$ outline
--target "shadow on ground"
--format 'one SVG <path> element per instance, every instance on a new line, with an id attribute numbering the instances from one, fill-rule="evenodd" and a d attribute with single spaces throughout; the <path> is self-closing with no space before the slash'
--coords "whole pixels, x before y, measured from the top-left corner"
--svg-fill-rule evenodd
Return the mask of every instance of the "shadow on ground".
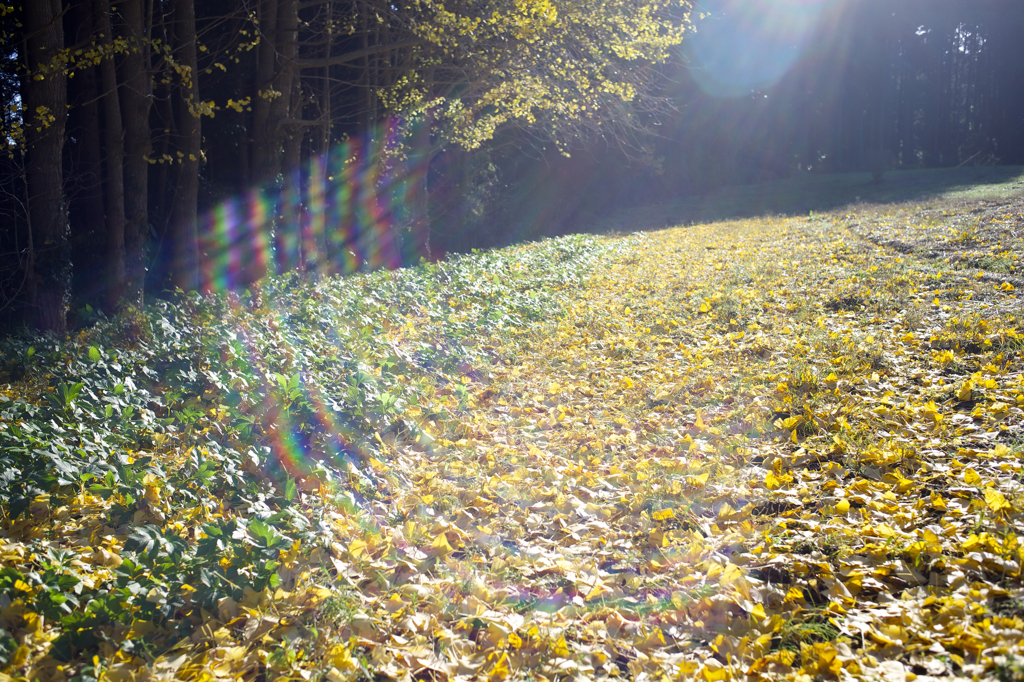
<path id="1" fill-rule="evenodd" d="M 755 185 L 726 187 L 712 194 L 690 197 L 618 211 L 606 217 L 587 231 L 649 230 L 680 225 L 696 224 L 774 214 L 791 216 L 830 212 L 861 205 L 898 204 L 918 202 L 999 198 L 1024 192 L 1024 166 L 986 166 L 946 169 L 888 171 L 880 183 L 873 183 L 869 173 L 821 174 L 804 174 L 783 180 Z"/>

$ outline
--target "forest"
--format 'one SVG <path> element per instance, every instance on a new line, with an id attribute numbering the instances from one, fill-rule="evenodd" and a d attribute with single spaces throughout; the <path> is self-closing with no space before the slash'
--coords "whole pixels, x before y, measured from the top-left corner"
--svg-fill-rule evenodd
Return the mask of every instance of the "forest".
<path id="1" fill-rule="evenodd" d="M 1019 9 L 1004 1 L 666 0 L 35 0 L 1 4 L 5 150 L 0 167 L 0 682 L 286 682 L 681 680 L 765 682 L 946 682 L 1024 679 L 1024 156 Z"/>
<path id="2" fill-rule="evenodd" d="M 144 292 L 243 290 L 267 274 L 298 270 L 331 274 L 398 266 L 457 252 L 583 230 L 608 210 L 806 173 L 1022 162 L 1024 158 L 1024 121 L 1021 114 L 1021 13 L 1010 2 L 842 2 L 819 0 L 775 4 L 746 0 L 724 0 L 696 6 L 678 0 L 591 2 L 421 0 L 411 3 L 195 0 L 50 1 L 3 5 L 3 135 L 7 151 L 0 163 L 0 307 L 4 328 L 65 329 L 85 307 L 112 312 L 142 303 Z"/>

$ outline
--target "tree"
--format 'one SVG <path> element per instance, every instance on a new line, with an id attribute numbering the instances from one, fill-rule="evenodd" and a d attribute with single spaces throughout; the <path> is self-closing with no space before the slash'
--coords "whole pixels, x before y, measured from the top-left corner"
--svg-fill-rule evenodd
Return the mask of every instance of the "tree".
<path id="1" fill-rule="evenodd" d="M 68 115 L 63 152 L 65 193 L 70 227 L 70 257 L 74 265 L 73 292 L 87 292 L 88 302 L 98 308 L 106 305 L 105 287 L 107 283 L 106 228 L 102 102 L 103 96 L 98 63 L 104 53 L 95 42 L 97 34 L 93 0 L 75 0 L 68 4 L 63 19 L 65 44 L 76 47 L 68 49 L 64 65 L 68 69 L 67 90 Z"/>
<path id="2" fill-rule="evenodd" d="M 147 37 L 151 31 L 152 15 L 143 14 L 143 0 L 121 0 L 119 6 L 121 18 L 120 35 L 126 44 L 121 64 L 122 95 L 120 99 L 125 129 L 124 146 L 125 240 L 126 289 L 125 299 L 128 304 L 141 305 L 145 283 L 144 239 L 149 230 L 148 190 L 149 156 L 152 146 L 149 118 L 151 108 L 152 82 L 150 58 L 152 47 Z"/>
<path id="3" fill-rule="evenodd" d="M 411 28 L 421 41 L 414 49 L 415 62 L 385 97 L 394 113 L 405 114 L 417 108 L 430 110 L 444 137 L 467 149 L 476 149 L 501 129 L 520 128 L 562 144 L 584 137 L 619 135 L 642 128 L 644 110 L 650 112 L 668 103 L 656 94 L 660 79 L 655 65 L 669 57 L 670 49 L 681 42 L 689 25 L 689 2 L 682 0 L 492 0 L 482 3 L 472 0 L 421 0 L 418 5 L 422 19 Z"/>
<path id="4" fill-rule="evenodd" d="M 258 26 L 260 38 L 257 56 L 256 79 L 256 97 L 253 103 L 253 132 L 252 177 L 257 184 L 273 182 L 280 173 L 286 132 L 284 124 L 290 112 L 293 92 L 294 59 L 297 52 L 297 33 L 298 15 L 297 0 L 261 0 L 259 4 Z"/>
<path id="5" fill-rule="evenodd" d="M 109 0 L 94 0 L 93 5 L 98 31 L 97 37 L 98 47 L 103 55 L 99 66 L 100 77 L 104 149 L 103 161 L 104 171 L 107 275 L 106 298 L 107 308 L 113 312 L 120 305 L 127 291 L 127 279 L 125 249 L 125 234 L 124 147 L 124 130 L 122 124 L 118 82 L 114 60 L 114 47 Z"/>
<path id="6" fill-rule="evenodd" d="M 40 330 L 64 333 L 67 325 L 66 315 L 71 293 L 71 266 L 68 237 L 69 229 L 64 199 L 62 153 L 66 116 L 66 79 L 61 52 L 64 48 L 61 0 L 36 0 L 23 4 L 26 45 L 26 71 L 23 80 L 24 132 L 27 155 L 28 215 L 31 239 L 27 276 L 31 326 Z"/>
<path id="7" fill-rule="evenodd" d="M 425 235 L 431 194 L 427 187 L 430 166 L 443 148 L 454 145 L 470 151 L 481 149 L 498 133 L 521 144 L 543 146 L 553 141 L 564 149 L 575 140 L 604 136 L 620 138 L 642 132 L 653 113 L 669 109 L 668 97 L 658 96 L 658 62 L 665 59 L 687 30 L 689 3 L 681 0 L 556 1 L 538 0 L 420 0 L 406 5 L 373 0 L 355 2 L 264 0 L 259 4 L 259 52 L 251 128 L 253 178 L 268 187 L 281 174 L 290 193 L 300 152 L 322 154 L 345 134 L 361 138 L 374 129 L 397 130 L 397 138 L 373 147 L 387 156 L 363 178 L 380 177 L 380 186 L 366 188 L 367 194 L 404 191 L 402 225 L 389 213 L 390 241 L 397 245 L 410 240 L 404 226 L 417 235 Z M 472 154 L 448 154 L 469 169 L 474 163 Z M 276 227 L 281 244 L 297 241 L 281 238 L 290 227 L 283 223 Z M 309 130 L 316 131 L 310 146 L 300 146 Z M 455 175 L 466 180 L 470 173 L 457 171 Z M 330 241 L 317 235 L 309 243 Z M 286 262 L 299 262 L 289 254 Z"/>
<path id="8" fill-rule="evenodd" d="M 199 91 L 199 77 L 196 35 L 195 9 L 193 0 L 173 0 L 174 44 L 174 57 L 181 80 L 181 87 L 176 90 L 174 113 L 177 130 L 176 146 L 179 163 L 174 195 L 170 208 L 170 217 L 173 255 L 172 276 L 175 285 L 185 291 L 194 291 L 199 285 L 198 208 L 199 169 L 202 152 L 201 117 L 203 106 Z"/>

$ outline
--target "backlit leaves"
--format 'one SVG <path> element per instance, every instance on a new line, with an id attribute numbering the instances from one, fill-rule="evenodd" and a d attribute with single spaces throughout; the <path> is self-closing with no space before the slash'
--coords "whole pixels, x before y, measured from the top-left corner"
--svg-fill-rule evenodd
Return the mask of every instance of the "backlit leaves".
<path id="1" fill-rule="evenodd" d="M 646 67 L 666 60 L 671 48 L 679 44 L 689 27 L 689 3 L 681 0 L 657 0 L 642 2 L 587 2 L 556 0 L 491 0 L 487 2 L 466 2 L 462 0 L 416 0 L 421 19 L 411 29 L 422 40 L 414 51 L 415 67 L 392 88 L 380 94 L 389 107 L 400 112 L 428 111 L 448 138 L 468 149 L 479 147 L 503 127 L 518 126 L 538 130 L 564 144 L 580 125 L 635 125 L 623 103 L 634 102 L 656 76 Z"/>

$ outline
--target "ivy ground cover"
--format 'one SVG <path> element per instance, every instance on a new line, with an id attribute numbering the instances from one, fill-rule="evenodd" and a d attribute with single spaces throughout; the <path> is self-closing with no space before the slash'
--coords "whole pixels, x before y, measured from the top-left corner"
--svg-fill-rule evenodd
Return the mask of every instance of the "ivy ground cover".
<path id="1" fill-rule="evenodd" d="M 343 280 L 278 279 L 240 297 L 190 297 L 96 324 L 71 340 L 7 339 L 0 406 L 3 512 L 0 543 L 0 660 L 5 678 L 94 680 L 603 679 L 938 679 L 1024 677 L 1024 590 L 1021 585 L 1024 376 L 1020 244 L 1024 221 L 1020 200 L 864 208 L 817 216 L 722 222 L 612 238 L 574 237 Z"/>

